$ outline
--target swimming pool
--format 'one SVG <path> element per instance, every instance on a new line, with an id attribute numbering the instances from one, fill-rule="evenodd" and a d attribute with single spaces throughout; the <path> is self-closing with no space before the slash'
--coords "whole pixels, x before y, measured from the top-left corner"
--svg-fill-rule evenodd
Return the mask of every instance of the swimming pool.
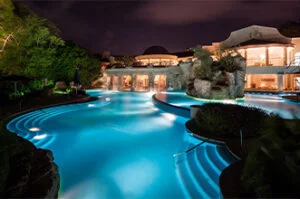
<path id="1" fill-rule="evenodd" d="M 88 94 L 98 97 L 98 100 L 92 102 L 59 106 L 37 110 L 20 116 L 10 121 L 7 125 L 7 129 L 29 140 L 38 147 L 52 150 L 61 178 L 60 198 L 89 198 L 209 198 L 220 197 L 218 178 L 222 170 L 235 160 L 224 146 L 205 143 L 188 135 L 185 131 L 184 124 L 188 119 L 183 117 L 167 113 L 153 106 L 151 93 L 111 92 L 104 92 L 92 89 Z M 193 147 L 189 152 L 183 152 Z"/>
<path id="2" fill-rule="evenodd" d="M 282 117 L 287 119 L 291 119 L 295 117 L 300 119 L 300 103 L 290 101 L 283 99 L 280 95 L 262 94 L 245 94 L 245 96 L 243 99 L 235 100 L 230 100 L 212 101 L 210 102 L 223 103 L 238 104 L 238 105 L 255 107 L 263 109 L 269 112 L 277 113 Z M 209 103 L 208 100 L 201 100 L 187 96 L 184 91 L 178 91 L 174 92 L 165 92 L 156 94 L 157 98 L 162 101 L 175 106 L 179 107 L 190 108 L 191 105 L 202 105 L 206 103 Z"/>

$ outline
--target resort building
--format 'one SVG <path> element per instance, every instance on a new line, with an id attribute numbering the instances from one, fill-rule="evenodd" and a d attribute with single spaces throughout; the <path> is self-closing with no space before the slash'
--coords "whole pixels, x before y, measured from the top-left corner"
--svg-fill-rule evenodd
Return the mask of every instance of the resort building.
<path id="1" fill-rule="evenodd" d="M 300 38 L 289 38 L 281 35 L 276 28 L 254 25 L 232 32 L 227 39 L 221 42 L 215 42 L 208 46 L 203 46 L 203 48 L 209 50 L 213 55 L 213 59 L 217 59 L 218 55 L 224 50 L 238 53 L 244 57 L 246 61 L 246 79 L 245 90 L 254 91 L 270 91 L 279 92 L 290 91 L 288 92 L 300 91 Z M 106 67 L 103 79 L 107 88 L 115 90 L 142 91 L 160 91 L 168 89 L 184 89 L 186 86 L 186 79 L 183 74 L 183 71 L 186 63 L 190 63 L 195 59 L 191 50 L 187 50 L 183 52 L 175 53 L 170 53 L 166 48 L 159 46 L 152 46 L 145 50 L 143 54 L 135 57 L 136 63 L 132 66 L 128 66 L 124 68 L 112 68 Z"/>
<path id="2" fill-rule="evenodd" d="M 180 67 L 178 67 L 178 63 L 193 58 L 193 52 L 191 51 L 177 53 L 178 55 L 169 53 L 167 49 L 163 47 L 159 46 L 151 46 L 145 50 L 143 54 L 135 57 L 136 62 L 132 66 L 128 66 L 125 68 L 107 67 L 104 74 L 103 79 L 105 83 L 105 87 L 109 89 L 115 90 L 136 91 L 163 91 L 169 88 L 182 88 L 185 86 L 181 84 L 185 81 L 184 80 Z"/>

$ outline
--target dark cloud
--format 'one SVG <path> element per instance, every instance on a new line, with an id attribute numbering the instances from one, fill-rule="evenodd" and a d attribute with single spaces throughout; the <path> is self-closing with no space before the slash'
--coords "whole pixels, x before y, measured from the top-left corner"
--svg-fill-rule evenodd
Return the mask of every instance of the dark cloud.
<path id="1" fill-rule="evenodd" d="M 87 1 L 70 0 L 58 1 L 48 1 L 44 0 L 36 1 L 27 1 L 23 0 L 23 2 L 40 15 L 53 21 L 61 31 L 64 39 L 74 41 L 94 52 L 101 52 L 106 49 L 110 50 L 113 54 L 129 54 L 134 55 L 142 53 L 146 48 L 152 45 L 164 45 L 170 52 L 179 51 L 200 44 L 207 44 L 226 39 L 230 32 L 254 24 L 271 26 L 276 27 L 281 24 L 291 20 L 298 20 L 300 16 L 299 12 L 300 8 L 300 1 L 289 1 L 285 0 L 279 1 L 269 1 L 265 0 L 257 1 L 235 0 L 224 0 L 220 1 L 214 0 L 207 1 L 195 0 L 171 0 L 135 1 L 131 0 L 121 1 L 103 1 L 99 0 Z"/>
<path id="2" fill-rule="evenodd" d="M 262 23 L 279 20 L 288 20 L 292 19 L 300 8 L 300 2 L 290 1 L 251 1 L 236 0 L 228 1 L 219 1 L 214 0 L 210 1 L 157 1 L 149 2 L 144 4 L 136 10 L 135 15 L 138 19 L 155 24 L 164 25 L 181 25 L 199 22 L 205 22 L 214 21 L 223 18 L 233 18 L 243 20 L 254 20 Z"/>
<path id="3" fill-rule="evenodd" d="M 104 33 L 102 43 L 101 49 L 105 49 L 110 50 L 108 49 L 112 46 L 114 37 L 115 36 L 113 32 L 111 30 L 107 29 Z"/>
<path id="4" fill-rule="evenodd" d="M 136 10 L 135 15 L 138 19 L 142 20 L 156 24 L 164 25 L 168 24 L 173 25 L 178 25 L 187 24 L 204 21 L 208 21 L 213 20 L 221 16 L 225 13 L 232 10 L 232 6 L 238 2 L 219 2 L 217 7 L 214 2 L 192 1 L 186 1 L 188 2 L 183 1 L 179 2 L 175 1 L 166 2 L 168 1 L 153 1 L 155 2 L 150 2 L 143 5 Z"/>

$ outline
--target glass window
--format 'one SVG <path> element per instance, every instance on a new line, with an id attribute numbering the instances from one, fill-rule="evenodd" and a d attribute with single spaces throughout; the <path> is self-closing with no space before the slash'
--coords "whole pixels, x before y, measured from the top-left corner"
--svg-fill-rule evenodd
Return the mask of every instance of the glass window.
<path id="1" fill-rule="evenodd" d="M 154 90 L 157 91 L 165 91 L 167 86 L 166 83 L 166 75 L 155 75 L 154 80 Z"/>
<path id="2" fill-rule="evenodd" d="M 136 75 L 136 79 L 135 86 L 134 90 L 137 91 L 148 91 L 149 89 L 149 76 L 147 75 Z"/>

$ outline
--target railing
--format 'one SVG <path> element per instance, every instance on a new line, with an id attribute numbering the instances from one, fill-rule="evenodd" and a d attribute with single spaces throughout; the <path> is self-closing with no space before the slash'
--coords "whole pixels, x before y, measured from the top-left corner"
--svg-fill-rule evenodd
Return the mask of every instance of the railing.
<path id="1" fill-rule="evenodd" d="M 174 154 L 173 153 L 173 158 L 179 157 L 179 156 L 188 154 L 190 152 L 194 150 L 194 149 L 207 142 L 207 140 L 203 141 L 196 145 L 183 152 L 178 153 Z"/>
<path id="2" fill-rule="evenodd" d="M 293 59 L 295 60 L 293 60 L 288 64 L 287 68 L 289 68 L 291 66 L 300 66 L 300 56 L 297 56 Z"/>
<path id="3" fill-rule="evenodd" d="M 267 62 L 265 61 L 267 60 L 257 59 L 247 59 L 246 61 L 246 65 L 249 66 L 283 66 L 288 64 L 291 63 L 292 60 L 288 60 L 287 63 L 285 63 L 284 58 L 280 57 L 275 57 L 277 58 L 269 58 Z"/>

